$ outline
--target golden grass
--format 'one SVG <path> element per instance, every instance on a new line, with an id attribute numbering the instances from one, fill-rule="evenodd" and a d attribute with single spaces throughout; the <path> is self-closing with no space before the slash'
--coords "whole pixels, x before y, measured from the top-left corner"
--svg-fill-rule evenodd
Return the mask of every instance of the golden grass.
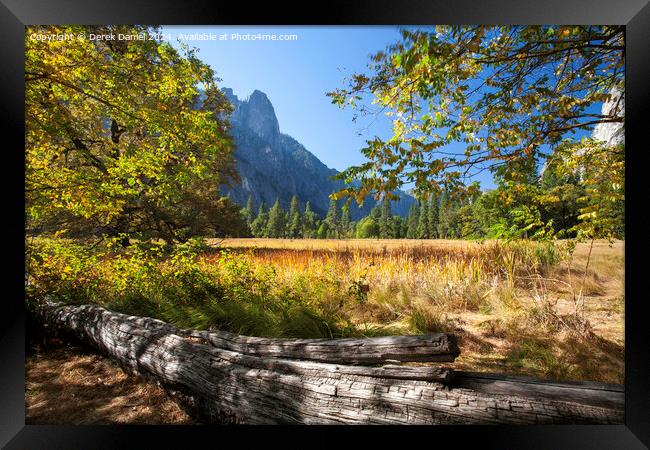
<path id="1" fill-rule="evenodd" d="M 446 240 L 388 239 L 283 239 L 261 238 L 232 238 L 230 239 L 209 239 L 209 244 L 232 248 L 247 248 L 256 247 L 270 249 L 305 250 L 324 250 L 341 251 L 364 250 L 376 253 L 380 253 L 386 250 L 396 250 L 430 248 L 438 250 L 443 249 L 447 250 L 468 248 L 482 245 L 471 241 L 457 240 Z"/>
<path id="2" fill-rule="evenodd" d="M 590 243 L 580 243 L 572 254 L 566 251 L 568 242 L 547 243 L 490 241 L 481 243 L 468 241 L 231 239 L 211 242 L 212 247 L 197 246 L 199 253 L 180 246 L 162 259 L 136 247 L 118 254 L 100 252 L 97 260 L 80 246 L 40 242 L 31 274 L 39 288 L 58 295 L 65 301 L 96 302 L 129 314 L 150 315 L 186 328 L 216 327 L 242 334 L 272 337 L 341 337 L 423 333 L 433 331 L 449 331 L 459 335 L 462 353 L 455 366 L 459 368 L 568 379 L 623 382 L 624 244 L 595 242 L 587 265 Z"/>
<path id="3" fill-rule="evenodd" d="M 272 267 L 279 284 L 295 287 L 296 280 L 304 280 L 306 289 L 317 279 L 332 280 L 339 291 L 329 291 L 323 300 L 336 304 L 343 302 L 343 310 L 355 323 L 392 333 L 417 333 L 431 331 L 452 331 L 460 336 L 462 353 L 456 364 L 458 368 L 523 374 L 554 378 L 616 382 L 623 382 L 624 242 L 595 242 L 585 271 L 590 243 L 579 243 L 571 257 L 545 265 L 537 255 L 534 243 L 511 247 L 494 241 L 484 243 L 455 240 L 300 240 L 278 239 L 229 239 L 210 241 L 213 246 L 244 254 L 254 265 Z M 367 302 L 361 306 L 345 295 L 348 286 L 361 281 L 369 286 Z M 583 320 L 576 322 L 576 297 Z M 204 262 L 214 262 L 209 255 Z"/>

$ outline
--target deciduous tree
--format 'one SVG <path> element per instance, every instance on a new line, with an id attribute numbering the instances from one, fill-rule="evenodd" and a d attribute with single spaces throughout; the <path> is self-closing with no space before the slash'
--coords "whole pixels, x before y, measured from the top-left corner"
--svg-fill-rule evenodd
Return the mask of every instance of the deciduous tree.
<path id="1" fill-rule="evenodd" d="M 237 178 L 227 120 L 231 107 L 217 86 L 217 80 L 211 68 L 199 60 L 190 48 L 179 50 L 153 37 L 150 28 L 139 26 L 38 26 L 26 28 L 25 86 L 26 200 L 27 220 L 31 226 L 74 230 L 85 233 L 136 234 L 142 237 L 161 237 L 169 241 L 183 240 L 196 233 L 214 233 L 220 217 L 231 214 L 231 202 L 218 197 L 219 185 Z M 69 40 L 34 40 L 29 37 L 32 33 L 77 35 L 92 33 L 99 34 L 143 34 L 145 40 L 93 40 L 80 38 Z"/>
<path id="2" fill-rule="evenodd" d="M 516 173 L 518 163 L 525 159 L 537 160 L 546 156 L 543 149 L 557 145 L 571 130 L 588 129 L 598 123 L 623 123 L 624 117 L 616 112 L 608 114 L 594 113 L 590 105 L 608 99 L 612 88 L 622 86 L 625 60 L 624 26 L 439 26 L 434 29 L 403 29 L 401 40 L 372 56 L 368 71 L 351 75 L 342 88 L 329 93 L 334 103 L 342 107 L 351 106 L 358 115 L 387 113 L 393 122 L 392 134 L 388 139 L 374 138 L 361 150 L 369 162 L 349 168 L 340 174 L 341 180 L 361 182 L 340 191 L 337 196 L 351 196 L 360 201 L 370 193 L 380 196 L 410 182 L 415 183 L 416 196 L 421 197 L 445 187 L 458 188 L 473 176 L 485 170 L 501 168 L 509 174 Z M 476 190 L 471 184 L 467 190 Z"/>
<path id="3" fill-rule="evenodd" d="M 302 218 L 298 206 L 298 198 L 294 195 L 291 201 L 289 214 L 288 221 L 287 237 L 292 238 L 296 238 L 301 237 L 302 231 Z"/>

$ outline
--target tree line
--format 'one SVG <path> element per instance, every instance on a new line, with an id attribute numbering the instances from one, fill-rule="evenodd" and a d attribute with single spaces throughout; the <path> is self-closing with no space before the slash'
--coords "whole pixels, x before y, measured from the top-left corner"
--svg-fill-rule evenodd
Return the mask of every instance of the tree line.
<path id="1" fill-rule="evenodd" d="M 365 238 L 398 239 L 470 239 L 493 238 L 524 238 L 543 239 L 576 237 L 585 225 L 583 211 L 597 200 L 601 211 L 606 211 L 610 221 L 598 236 L 605 237 L 624 238 L 624 207 L 618 198 L 590 195 L 589 176 L 584 172 L 592 169 L 585 167 L 568 167 L 560 161 L 547 164 L 540 172 L 535 165 L 520 168 L 518 180 L 514 181 L 505 176 L 495 177 L 497 184 L 495 189 L 482 192 L 478 188 L 468 193 L 446 190 L 423 197 L 411 207 L 407 216 L 402 217 L 391 212 L 391 199 L 385 198 L 374 206 L 368 215 L 356 221 L 350 220 L 350 209 L 355 204 L 331 199 L 326 217 L 320 217 L 312 210 L 310 202 L 306 202 L 304 210 L 300 210 L 297 196 L 292 197 L 289 211 L 284 210 L 278 198 L 269 210 L 263 203 L 255 209 L 253 198 L 249 196 L 247 204 L 240 212 L 250 236 L 262 238 L 307 238 L 330 239 Z"/>

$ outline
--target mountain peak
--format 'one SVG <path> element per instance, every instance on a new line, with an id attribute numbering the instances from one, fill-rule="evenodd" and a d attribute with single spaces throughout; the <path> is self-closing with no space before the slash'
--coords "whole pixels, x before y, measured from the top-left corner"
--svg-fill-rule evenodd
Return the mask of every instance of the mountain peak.
<path id="1" fill-rule="evenodd" d="M 252 131 L 260 138 L 272 144 L 277 143 L 280 135 L 279 124 L 272 104 L 266 94 L 256 89 L 252 93 L 246 100 L 240 101 L 231 88 L 223 88 L 222 90 L 230 102 L 234 105 L 235 109 L 231 117 L 232 123 L 238 125 L 242 128 L 248 129 Z"/>
<path id="2" fill-rule="evenodd" d="M 267 103 L 272 106 L 270 101 L 265 93 L 259 90 L 255 89 L 251 94 L 248 99 L 249 102 L 262 102 Z"/>
<path id="3" fill-rule="evenodd" d="M 233 90 L 234 89 L 225 87 L 221 89 L 221 90 L 229 101 L 234 104 L 237 104 L 239 101 L 238 97 L 235 95 Z"/>
<path id="4" fill-rule="evenodd" d="M 256 89 L 244 100 L 239 100 L 230 88 L 224 88 L 223 92 L 236 108 L 231 117 L 233 135 L 236 149 L 235 154 L 241 184 L 234 186 L 224 186 L 223 192 L 231 194 L 231 198 L 237 203 L 244 206 L 250 194 L 256 207 L 263 203 L 269 206 L 279 199 L 284 208 L 288 208 L 294 194 L 298 199 L 302 209 L 306 201 L 310 202 L 314 211 L 322 216 L 326 214 L 330 203 L 329 194 L 345 187 L 343 182 L 331 179 L 338 171 L 329 168 L 294 138 L 280 133 L 278 123 L 272 103 L 265 93 Z M 402 192 L 401 200 L 393 205 L 393 212 L 404 216 L 408 213 L 408 209 L 415 200 Z M 362 208 L 350 208 L 353 221 L 366 215 L 375 204 L 374 200 L 368 199 Z"/>
<path id="5" fill-rule="evenodd" d="M 248 108 L 254 111 L 257 116 L 261 115 L 263 119 L 267 119 L 273 122 L 277 125 L 278 123 L 273 106 L 267 95 L 261 91 L 257 90 L 254 90 L 247 100 Z M 275 127 L 278 128 L 278 134 L 279 132 L 279 127 Z"/>

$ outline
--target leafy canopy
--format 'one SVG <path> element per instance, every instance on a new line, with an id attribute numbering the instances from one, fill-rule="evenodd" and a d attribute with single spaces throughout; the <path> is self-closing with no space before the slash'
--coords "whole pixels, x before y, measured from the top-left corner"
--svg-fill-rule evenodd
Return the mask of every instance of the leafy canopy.
<path id="1" fill-rule="evenodd" d="M 623 122 L 622 115 L 593 113 L 587 108 L 594 103 L 606 100 L 613 86 L 622 86 L 624 74 L 624 28 L 619 26 L 439 26 L 433 31 L 403 30 L 401 41 L 372 56 L 367 73 L 353 74 L 343 87 L 327 94 L 341 107 L 349 106 L 356 111 L 355 119 L 360 115 L 386 113 L 392 120 L 392 135 L 389 139 L 373 138 L 362 151 L 369 162 L 349 168 L 339 176 L 349 183 L 359 179 L 360 184 L 342 190 L 335 195 L 353 197 L 360 203 L 369 193 L 391 195 L 391 191 L 406 183 L 414 183 L 416 196 L 425 197 L 444 186 L 448 189 L 474 191 L 477 185 L 466 186 L 466 181 L 484 170 L 500 171 L 501 176 L 515 178 L 520 164 L 529 164 L 544 156 L 543 149 L 557 145 L 568 132 L 606 122 Z M 452 143 L 461 150 L 449 150 Z"/>
<path id="2" fill-rule="evenodd" d="M 624 237 L 625 210 L 625 168 L 624 147 L 621 145 L 610 147 L 601 142 L 590 139 L 585 139 L 578 143 L 566 141 L 559 145 L 551 162 L 560 174 L 579 174 L 582 180 L 582 195 L 577 198 L 577 203 L 580 207 L 578 217 L 579 221 L 572 229 L 579 237 L 591 239 L 598 238 L 616 239 Z"/>
<path id="3" fill-rule="evenodd" d="M 194 50 L 185 47 L 179 52 L 169 44 L 153 38 L 149 28 L 138 26 L 83 27 L 79 26 L 48 26 L 27 28 L 25 70 L 26 92 L 26 206 L 28 223 L 35 227 L 49 225 L 61 229 L 98 230 L 109 233 L 142 233 L 171 240 L 184 239 L 207 228 L 223 230 L 223 223 L 218 222 L 219 215 L 233 218 L 238 211 L 226 200 L 218 198 L 218 185 L 236 178 L 227 118 L 231 107 L 217 87 L 213 70 L 196 57 Z M 144 34 L 145 40 L 93 41 L 86 39 L 38 41 L 28 38 L 34 32 L 53 34 L 107 33 Z"/>

